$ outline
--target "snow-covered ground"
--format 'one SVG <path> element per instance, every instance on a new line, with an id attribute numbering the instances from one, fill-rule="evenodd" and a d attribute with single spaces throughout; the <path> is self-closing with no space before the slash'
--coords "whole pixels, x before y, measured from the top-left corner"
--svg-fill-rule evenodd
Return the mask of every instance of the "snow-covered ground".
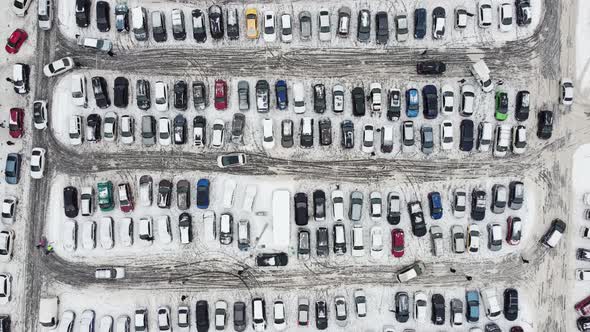
<path id="1" fill-rule="evenodd" d="M 338 264 L 354 265 L 381 264 L 407 265 L 418 259 L 427 262 L 447 261 L 452 263 L 467 260 L 498 259 L 524 248 L 533 235 L 529 233 L 535 219 L 536 183 L 525 181 L 526 191 L 525 206 L 519 210 L 506 209 L 503 214 L 494 214 L 488 209 L 485 220 L 477 223 L 481 230 L 480 252 L 476 254 L 453 254 L 451 244 L 450 229 L 452 225 L 461 225 L 466 232 L 467 225 L 474 222 L 469 216 L 469 206 L 465 218 L 453 217 L 451 206 L 453 192 L 460 187 L 467 191 L 470 203 L 471 191 L 476 188 L 484 189 L 488 194 L 488 203 L 491 204 L 491 187 L 497 183 L 509 186 L 510 178 L 489 179 L 485 181 L 470 181 L 459 184 L 451 183 L 428 183 L 418 186 L 381 181 L 361 185 L 343 182 L 339 183 L 319 183 L 310 180 L 282 177 L 267 178 L 263 177 L 216 175 L 211 175 L 194 172 L 178 174 L 152 173 L 155 194 L 160 179 L 170 179 L 175 186 L 178 180 L 185 179 L 191 183 L 191 207 L 185 211 L 179 211 L 174 193 L 171 203 L 172 209 L 161 209 L 153 205 L 149 207 L 140 206 L 138 199 L 139 173 L 114 173 L 110 172 L 90 175 L 83 178 L 66 178 L 60 175 L 54 179 L 50 200 L 61 201 L 63 187 L 70 185 L 77 187 L 80 193 L 82 186 L 95 186 L 98 181 L 111 180 L 115 186 L 120 183 L 129 182 L 136 198 L 135 211 L 123 214 L 118 208 L 109 212 L 96 211 L 93 216 L 75 218 L 78 224 L 78 249 L 73 253 L 64 250 L 62 245 L 63 223 L 66 219 L 61 204 L 53 204 L 47 214 L 46 235 L 56 248 L 56 253 L 68 260 L 83 261 L 91 257 L 94 263 L 118 265 L 120 258 L 130 259 L 134 257 L 171 256 L 228 254 L 253 264 L 252 255 L 274 249 L 284 249 L 283 244 L 273 243 L 272 202 L 272 192 L 278 189 L 290 190 L 292 198 L 297 192 L 305 192 L 308 197 L 310 221 L 306 227 L 300 227 L 295 224 L 293 211 L 290 218 L 289 269 L 302 268 L 310 262 L 297 260 L 297 234 L 300 229 L 307 229 L 311 232 L 311 264 L 321 264 L 331 259 Z M 345 256 L 337 256 L 332 253 L 326 258 L 317 257 L 315 252 L 316 238 L 315 229 L 327 226 L 333 243 L 332 227 L 333 221 L 330 193 L 338 187 L 345 193 L 345 216 L 349 214 L 350 192 L 357 190 L 363 193 L 364 199 L 361 224 L 364 230 L 365 253 L 363 257 L 351 257 L 352 223 L 345 217 L 346 233 L 348 250 Z M 218 226 L 221 213 L 232 213 L 234 220 L 234 240 L 230 246 L 221 245 L 213 236 L 213 225 L 203 223 L 203 210 L 196 209 L 195 200 L 195 184 L 200 177 L 208 178 L 211 182 L 210 210 L 215 211 Z M 417 239 L 412 233 L 406 203 L 421 200 L 428 225 L 441 225 L 444 236 L 444 255 L 437 257 L 432 256 L 430 234 Z M 383 210 L 387 209 L 386 197 L 389 192 L 396 191 L 402 195 L 402 219 L 399 225 L 389 225 L 384 216 L 380 221 L 373 221 L 370 217 L 368 197 L 373 190 L 383 195 Z M 523 237 L 520 245 L 512 246 L 503 240 L 502 249 L 495 253 L 486 248 L 488 240 L 486 225 L 497 221 L 502 227 L 504 240 L 506 236 L 506 221 L 509 216 L 520 217 L 523 221 Z M 251 244 L 262 233 L 257 247 L 246 252 L 239 251 L 237 247 L 237 222 L 242 219 L 250 220 Z M 101 220 L 103 216 L 113 217 L 115 225 L 115 246 L 111 249 L 102 249 L 100 241 Z M 189 212 L 193 219 L 194 242 L 186 245 L 181 244 L 179 239 L 178 216 L 183 212 Z M 312 215 L 312 192 L 319 189 L 323 190 L 327 197 L 327 221 L 314 221 Z M 444 218 L 436 221 L 429 217 L 427 194 L 432 191 L 439 191 L 443 197 Z M 154 219 L 155 241 L 150 245 L 139 239 L 137 232 L 139 218 L 149 216 Z M 403 258 L 394 258 L 391 254 L 391 231 L 394 227 L 403 229 L 406 237 L 405 254 Z M 132 217 L 135 223 L 134 245 L 125 248 L 120 241 L 120 220 L 125 217 Z M 97 225 L 96 249 L 82 249 L 82 222 L 95 221 Z M 171 220 L 173 241 L 169 244 L 161 243 L 155 218 L 167 214 Z M 370 228 L 380 226 L 383 230 L 384 249 L 380 258 L 370 256 L 371 239 Z M 223 206 L 225 181 L 233 181 L 238 184 L 234 192 L 234 203 L 230 209 Z M 256 184 L 257 192 L 252 211 L 242 209 L 245 193 L 245 187 Z M 265 212 L 265 216 L 256 215 L 256 212 Z"/>
<path id="2" fill-rule="evenodd" d="M 169 99 L 173 99 L 173 82 L 183 79 L 191 86 L 193 81 L 202 80 L 207 83 L 212 93 L 215 77 L 148 77 L 131 74 L 123 74 L 129 81 L 129 107 L 122 109 L 112 105 L 107 109 L 98 109 L 91 92 L 89 97 L 88 108 L 74 106 L 71 96 L 71 73 L 61 78 L 54 90 L 52 109 L 60 112 L 51 112 L 50 125 L 57 139 L 65 145 L 69 145 L 69 120 L 72 115 L 81 115 L 85 117 L 92 113 L 98 113 L 102 118 L 107 111 L 114 111 L 118 116 L 131 115 L 135 120 L 135 144 L 125 145 L 120 142 L 83 143 L 82 149 L 89 151 L 112 151 L 115 146 L 119 150 L 152 150 L 199 151 L 204 148 L 196 148 L 192 142 L 192 120 L 198 114 L 207 118 L 209 142 L 211 141 L 212 123 L 219 118 L 225 122 L 225 146 L 218 151 L 232 151 L 236 150 L 268 154 L 273 157 L 308 160 L 327 159 L 339 160 L 346 159 L 371 158 L 369 154 L 361 152 L 364 124 L 372 124 L 378 131 L 383 125 L 394 126 L 394 147 L 391 153 L 380 152 L 381 132 L 375 132 L 375 153 L 377 157 L 395 158 L 400 156 L 427 160 L 437 158 L 462 159 L 467 158 L 491 158 L 491 152 L 478 152 L 475 146 L 471 153 L 459 151 L 460 125 L 462 120 L 471 119 L 474 123 L 476 135 L 478 126 L 481 121 L 491 122 L 493 126 L 521 124 L 527 126 L 528 153 L 547 144 L 536 137 L 536 111 L 544 106 L 533 92 L 530 118 L 526 121 L 517 123 L 514 113 L 517 91 L 530 89 L 527 82 L 513 81 L 504 82 L 497 90 L 509 93 L 509 115 L 506 121 L 495 121 L 495 102 L 493 93 L 482 93 L 471 76 L 465 81 L 476 88 L 475 114 L 468 118 L 459 114 L 461 84 L 458 78 L 431 78 L 408 82 L 401 77 L 380 82 L 383 90 L 382 105 L 387 105 L 387 90 L 395 88 L 402 90 L 402 118 L 397 121 L 387 120 L 385 108 L 380 117 L 371 117 L 368 100 L 366 115 L 361 117 L 353 117 L 351 91 L 355 86 L 363 86 L 368 96 L 371 81 L 366 78 L 346 79 L 299 80 L 306 88 L 306 110 L 304 114 L 296 114 L 293 110 L 292 87 L 296 80 L 283 77 L 264 77 L 271 84 L 270 99 L 270 113 L 258 113 L 255 108 L 255 86 L 258 79 L 249 77 L 226 79 L 228 83 L 229 107 L 224 111 L 215 111 L 210 93 L 210 105 L 203 111 L 194 109 L 191 89 L 189 89 L 188 109 L 184 111 L 174 110 L 173 101 L 169 100 L 169 110 L 165 112 L 156 111 L 154 107 L 154 86 L 156 81 L 161 80 L 167 83 L 169 88 Z M 187 144 L 181 145 L 145 147 L 141 142 L 141 117 L 148 114 L 157 117 L 168 117 L 172 122 L 177 113 L 187 118 Z M 455 109 L 453 114 L 445 115 L 440 112 L 435 120 L 425 120 L 422 111 L 423 102 L 421 88 L 427 84 L 434 84 L 439 90 L 439 105 L 442 105 L 440 88 L 447 83 L 454 88 L 455 96 Z M 137 109 L 135 94 L 136 80 L 150 79 L 152 92 L 152 107 L 146 111 Z M 300 121 L 305 116 L 314 119 L 314 147 L 310 149 L 301 148 L 299 143 Z M 419 90 L 421 107 L 419 117 L 409 118 L 405 115 L 405 90 L 415 88 Z M 235 112 L 246 115 L 243 145 L 237 145 L 230 142 L 232 118 Z M 290 103 L 286 111 L 277 110 L 273 84 L 280 79 L 286 79 Z M 420 151 L 420 129 L 423 125 L 433 127 L 435 147 L 433 155 L 426 155 Z M 453 149 L 446 151 L 440 149 L 440 126 L 443 120 L 451 120 L 454 127 Z M 352 120 L 355 130 L 355 147 L 351 149 L 342 149 L 340 123 L 345 120 Z M 314 112 L 312 86 L 319 83 L 324 84 L 326 89 L 327 110 L 322 114 Z M 238 111 L 237 83 L 242 80 L 248 81 L 250 88 L 250 111 Z M 414 121 L 415 143 L 413 149 L 401 148 L 401 123 L 407 120 Z M 292 119 L 294 126 L 294 147 L 285 149 L 281 145 L 281 122 L 285 119 Z M 343 113 L 333 113 L 332 108 L 332 88 L 336 83 L 345 86 L 345 108 Z M 275 148 L 266 151 L 262 145 L 263 134 L 262 123 L 264 118 L 273 118 Z M 324 118 L 330 119 L 332 127 L 332 145 L 320 147 L 318 121 Z M 113 82 L 118 73 L 91 70 L 81 72 L 88 80 L 88 87 L 92 92 L 90 80 L 92 76 L 101 75 L 107 80 L 109 97 L 114 100 Z"/>
<path id="3" fill-rule="evenodd" d="M 469 0 L 375 1 L 356 1 L 350 0 L 322 2 L 321 7 L 309 0 L 280 3 L 258 3 L 253 5 L 244 3 L 232 3 L 222 6 L 224 10 L 238 10 L 239 16 L 240 39 L 236 40 L 225 39 L 218 41 L 212 39 L 209 30 L 208 19 L 205 24 L 208 36 L 206 43 L 197 43 L 192 36 L 192 20 L 191 11 L 196 8 L 206 12 L 211 2 L 201 1 L 189 5 L 185 3 L 131 0 L 127 1 L 130 9 L 141 5 L 147 9 L 150 40 L 146 42 L 137 42 L 132 33 L 118 33 L 114 25 L 114 9 L 116 1 L 110 0 L 111 16 L 111 31 L 102 33 L 96 28 L 95 2 L 92 2 L 90 27 L 84 28 L 77 27 L 74 14 L 75 0 L 58 1 L 57 18 L 60 30 L 68 37 L 73 38 L 77 35 L 100 38 L 108 38 L 112 40 L 116 48 L 125 49 L 134 47 L 155 48 L 169 47 L 206 48 L 232 47 L 273 48 L 314 47 L 347 48 L 351 47 L 384 49 L 398 47 L 430 48 L 451 47 L 497 47 L 508 41 L 526 38 L 532 35 L 541 19 L 544 9 L 541 0 L 532 0 L 533 12 L 532 23 L 525 27 L 517 27 L 515 15 L 512 31 L 508 32 L 500 32 L 498 25 L 499 16 L 497 8 L 502 2 L 496 0 L 492 2 L 492 26 L 484 30 L 478 26 L 478 11 L 476 2 Z M 275 42 L 265 44 L 261 31 L 259 40 L 248 40 L 245 36 L 245 12 L 246 8 L 255 8 L 258 12 L 259 32 L 263 27 L 262 14 L 267 11 L 274 11 L 276 18 L 276 29 L 280 32 L 280 14 L 285 13 L 291 14 L 294 26 L 292 43 L 281 43 L 279 36 Z M 151 12 L 161 10 L 166 18 L 168 37 L 166 42 L 156 43 L 151 36 Z M 390 37 L 387 45 L 377 45 L 375 41 L 375 15 L 379 10 L 388 12 Z M 369 43 L 362 43 L 357 40 L 357 15 L 361 9 L 368 9 L 371 13 L 371 38 Z M 445 37 L 441 40 L 432 40 L 432 9 L 441 5 L 446 11 L 446 28 Z M 173 8 L 183 9 L 187 36 L 186 41 L 175 41 L 172 35 L 172 27 L 171 12 Z M 349 38 L 337 38 L 335 31 L 338 20 L 338 9 L 348 5 L 352 13 Z M 414 24 L 413 14 L 415 8 L 427 8 L 427 32 L 424 40 L 413 39 Z M 318 38 L 318 17 L 320 9 L 330 11 L 332 38 L 330 42 L 321 42 Z M 310 11 L 312 18 L 312 37 L 310 41 L 300 41 L 298 14 L 303 11 Z M 409 33 L 407 42 L 398 42 L 395 38 L 395 29 L 394 16 L 406 13 L 409 20 Z M 474 15 L 468 18 L 468 27 L 460 31 L 454 28 L 454 9 L 461 6 Z"/>

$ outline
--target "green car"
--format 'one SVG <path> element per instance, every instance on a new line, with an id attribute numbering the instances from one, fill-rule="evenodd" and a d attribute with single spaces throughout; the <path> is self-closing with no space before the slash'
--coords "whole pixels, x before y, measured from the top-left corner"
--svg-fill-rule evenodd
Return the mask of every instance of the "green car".
<path id="1" fill-rule="evenodd" d="M 100 182 L 97 184 L 98 192 L 98 203 L 101 211 L 110 211 L 114 209 L 113 190 L 113 184 L 109 180 L 105 182 Z"/>
<path id="2" fill-rule="evenodd" d="M 495 118 L 499 121 L 503 121 L 507 119 L 508 115 L 508 97 L 507 93 L 503 92 L 496 92 L 495 99 Z"/>

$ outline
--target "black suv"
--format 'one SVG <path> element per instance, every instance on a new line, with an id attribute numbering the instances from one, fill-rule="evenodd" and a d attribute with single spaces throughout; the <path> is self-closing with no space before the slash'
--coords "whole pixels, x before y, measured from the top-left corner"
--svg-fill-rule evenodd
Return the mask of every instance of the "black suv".
<path id="1" fill-rule="evenodd" d="M 169 209 L 170 207 L 171 198 L 172 194 L 172 184 L 169 180 L 163 179 L 159 182 L 158 189 L 158 197 L 157 204 L 159 208 L 165 208 Z"/>
<path id="2" fill-rule="evenodd" d="M 530 106 L 530 95 L 529 91 L 524 90 L 518 92 L 516 96 L 515 117 L 518 121 L 525 121 L 529 118 Z"/>
<path id="3" fill-rule="evenodd" d="M 123 77 L 117 77 L 114 82 L 114 105 L 117 107 L 124 108 L 128 106 L 128 90 L 129 82 L 127 78 Z"/>
<path id="4" fill-rule="evenodd" d="M 87 27 L 90 23 L 90 4 L 89 0 L 76 0 L 75 11 L 75 13 L 76 23 L 78 27 Z"/>
<path id="5" fill-rule="evenodd" d="M 326 101 L 325 86 L 322 84 L 317 84 L 313 86 L 314 94 L 314 111 L 318 113 L 323 113 L 326 109 Z"/>
<path id="6" fill-rule="evenodd" d="M 91 132 L 87 132 L 87 136 L 86 137 L 87 141 L 95 141 L 97 142 L 101 140 L 101 126 L 102 120 L 100 116 L 100 115 L 94 113 L 89 115 L 88 116 L 86 120 L 88 129 Z M 92 136 L 93 140 L 89 138 L 91 138 Z M 88 135 L 89 133 L 91 136 Z"/>
<path id="7" fill-rule="evenodd" d="M 173 129 L 174 135 L 174 144 L 185 144 L 186 140 L 186 132 L 187 122 L 185 117 L 180 114 L 178 114 L 174 119 Z"/>
<path id="8" fill-rule="evenodd" d="M 148 110 L 151 106 L 150 84 L 148 80 L 140 79 L 136 83 L 136 99 L 137 107 L 142 110 Z"/>
<path id="9" fill-rule="evenodd" d="M 209 330 L 209 326 L 210 324 L 209 319 L 208 302 L 204 300 L 199 300 L 196 304 L 195 310 L 196 314 L 196 323 L 197 331 L 200 332 L 205 332 Z"/>
<path id="10" fill-rule="evenodd" d="M 100 76 L 96 76 L 91 78 L 96 105 L 102 109 L 107 108 L 111 105 L 110 99 L 108 95 L 107 88 L 107 83 L 104 78 Z"/>
<path id="11" fill-rule="evenodd" d="M 227 35 L 230 40 L 237 40 L 239 37 L 239 21 L 238 17 L 239 17 L 237 9 L 233 9 L 233 12 L 227 11 Z"/>
<path id="12" fill-rule="evenodd" d="M 329 234 L 328 229 L 324 227 L 321 227 L 317 229 L 316 234 L 316 253 L 318 257 L 327 257 L 329 254 Z"/>
<path id="13" fill-rule="evenodd" d="M 439 75 L 443 74 L 446 70 L 446 64 L 440 61 L 425 61 L 421 62 L 417 62 L 417 73 L 423 75 Z"/>
<path id="14" fill-rule="evenodd" d="M 355 87 L 351 92 L 353 107 L 353 115 L 356 116 L 364 116 L 365 114 L 365 96 L 364 89 L 361 87 Z"/>
<path id="15" fill-rule="evenodd" d="M 174 87 L 174 107 L 177 109 L 182 110 L 186 110 L 187 108 L 188 90 L 188 86 L 186 82 L 182 80 L 180 80 L 175 82 Z"/>
<path id="16" fill-rule="evenodd" d="M 295 221 L 298 226 L 303 226 L 308 224 L 308 201 L 306 193 L 296 193 L 294 197 L 295 213 Z"/>
<path id="17" fill-rule="evenodd" d="M 108 32 L 110 29 L 110 7 L 108 2 L 104 1 L 98 1 L 96 4 L 96 21 L 97 27 L 100 32 Z"/>
<path id="18" fill-rule="evenodd" d="M 422 88 L 423 104 L 423 114 L 426 119 L 435 119 L 438 114 L 438 99 L 437 90 L 434 85 L 427 85 Z"/>
<path id="19" fill-rule="evenodd" d="M 202 43 L 206 41 L 207 37 L 206 33 L 205 20 L 204 13 L 199 9 L 195 9 L 191 11 L 192 15 L 193 27 L 193 36 L 195 40 L 199 43 Z"/>
<path id="20" fill-rule="evenodd" d="M 516 0 L 516 19 L 517 25 L 522 26 L 524 26 L 530 24 L 532 20 L 532 9 L 529 0 Z"/>

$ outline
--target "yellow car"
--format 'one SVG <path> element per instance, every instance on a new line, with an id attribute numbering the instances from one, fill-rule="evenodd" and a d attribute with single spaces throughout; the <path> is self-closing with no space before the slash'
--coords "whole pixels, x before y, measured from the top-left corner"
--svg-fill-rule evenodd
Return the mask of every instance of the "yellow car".
<path id="1" fill-rule="evenodd" d="M 246 10 L 246 35 L 248 39 L 256 39 L 259 37 L 258 26 L 258 20 L 257 13 L 256 9 L 252 8 L 250 8 Z"/>

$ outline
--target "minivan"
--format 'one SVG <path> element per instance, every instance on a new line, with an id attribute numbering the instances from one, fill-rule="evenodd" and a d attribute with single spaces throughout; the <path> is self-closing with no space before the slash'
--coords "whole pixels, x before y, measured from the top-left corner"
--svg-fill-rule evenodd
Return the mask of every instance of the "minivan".
<path id="1" fill-rule="evenodd" d="M 153 37 L 156 42 L 165 42 L 167 39 L 167 35 L 165 17 L 162 11 L 155 11 L 151 13 L 152 23 L 152 31 Z"/>
<path id="2" fill-rule="evenodd" d="M 137 41 L 146 41 L 148 38 L 147 12 L 144 7 L 136 7 L 131 10 L 132 22 L 132 29 L 134 34 Z"/>
<path id="3" fill-rule="evenodd" d="M 50 30 L 52 26 L 53 14 L 53 10 L 51 0 L 38 0 L 38 24 L 40 29 L 45 30 Z"/>
<path id="4" fill-rule="evenodd" d="M 385 153 L 389 153 L 392 152 L 393 148 L 393 138 L 394 140 L 393 126 L 388 125 L 384 125 L 381 130 L 381 152 Z"/>

